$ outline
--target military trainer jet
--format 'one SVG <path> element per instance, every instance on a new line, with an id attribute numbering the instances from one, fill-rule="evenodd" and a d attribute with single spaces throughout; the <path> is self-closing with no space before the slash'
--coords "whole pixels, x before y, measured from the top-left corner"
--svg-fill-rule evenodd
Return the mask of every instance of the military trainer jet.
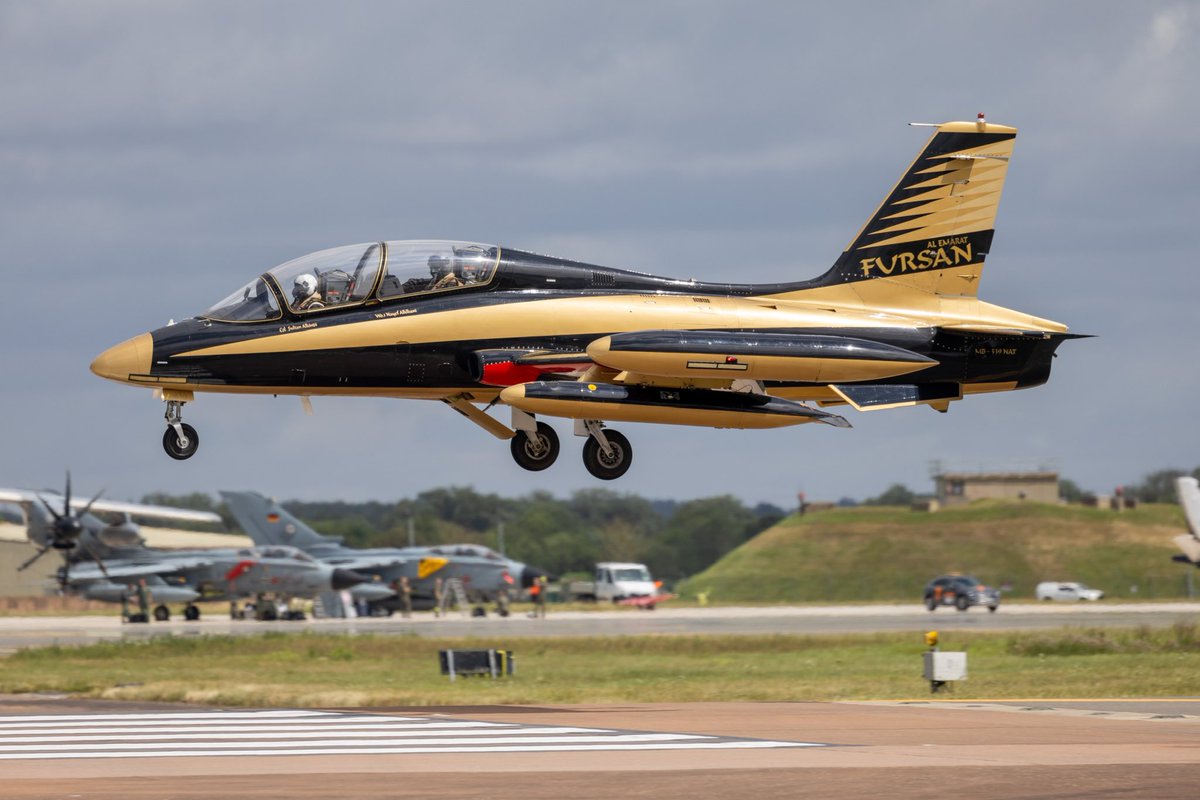
<path id="1" fill-rule="evenodd" d="M 824 408 L 845 405 L 864 411 L 924 404 L 941 411 L 968 395 L 1033 387 L 1047 381 L 1055 349 L 1070 336 L 1063 324 L 983 302 L 977 294 L 1017 130 L 980 119 L 940 124 L 912 164 L 826 273 L 813 279 L 754 284 L 676 279 L 577 262 L 494 245 L 439 241 L 382 241 L 319 251 L 268 270 L 194 318 L 141 334 L 100 354 L 90 368 L 103 378 L 155 389 L 166 403 L 165 450 L 177 460 L 192 457 L 198 445 L 196 430 L 182 421 L 182 407 L 200 392 L 375 396 L 441 400 L 509 445 L 517 464 L 532 471 L 548 468 L 560 453 L 556 431 L 537 416 L 573 419 L 575 435 L 584 436 L 583 461 L 594 477 L 613 480 L 626 472 L 633 456 L 630 442 L 605 422 L 650 422 L 723 428 L 770 428 L 814 422 L 849 428 L 849 422 Z M 485 413 L 498 403 L 511 407 L 511 425 Z M 787 269 L 795 253 L 761 253 Z"/>
<path id="2" fill-rule="evenodd" d="M 496 602 L 501 592 L 518 592 L 532 586 L 538 577 L 548 576 L 543 570 L 505 557 L 481 545 L 465 544 L 421 547 L 357 549 L 345 546 L 341 538 L 324 536 L 315 531 L 274 501 L 254 492 L 220 491 L 221 496 L 241 528 L 257 545 L 288 545 L 298 548 L 328 564 L 378 577 L 378 583 L 395 588 L 403 576 L 409 578 L 414 609 L 433 608 L 436 581 L 460 580 L 471 602 Z M 384 608 L 398 607 L 398 598 L 392 597 L 376 601 Z M 498 604 L 502 614 L 507 613 L 504 604 Z"/>

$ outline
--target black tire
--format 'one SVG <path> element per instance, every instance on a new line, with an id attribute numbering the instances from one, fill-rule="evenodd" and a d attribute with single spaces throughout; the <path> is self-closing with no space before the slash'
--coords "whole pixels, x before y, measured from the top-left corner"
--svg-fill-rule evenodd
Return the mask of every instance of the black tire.
<path id="1" fill-rule="evenodd" d="M 613 480 L 622 476 L 627 472 L 632 462 L 632 449 L 628 439 L 617 431 L 606 429 L 604 434 L 613 451 L 611 456 L 606 456 L 595 437 L 589 436 L 583 447 L 583 459 L 585 467 L 593 476 L 602 480 Z"/>
<path id="2" fill-rule="evenodd" d="M 990 605 L 989 604 L 988 609 L 990 613 L 994 613 L 998 610 L 998 605 Z"/>
<path id="3" fill-rule="evenodd" d="M 277 611 L 272 607 L 266 607 L 259 615 L 259 621 L 277 621 L 278 617 Z"/>
<path id="4" fill-rule="evenodd" d="M 480 606 L 472 607 L 471 613 L 471 617 L 481 618 L 487 616 L 487 612 L 486 609 Z"/>
<path id="5" fill-rule="evenodd" d="M 166 453 L 171 457 L 177 460 L 185 460 L 194 455 L 198 447 L 199 439 L 196 430 L 190 425 L 186 423 L 181 423 L 181 427 L 187 440 L 187 445 L 181 445 L 177 434 L 174 428 L 169 426 L 163 435 L 163 446 Z"/>
<path id="6" fill-rule="evenodd" d="M 956 608 L 961 612 L 964 612 L 968 610 L 970 606 L 970 601 L 968 597 L 960 594 L 956 597 L 955 604 Z"/>
<path id="7" fill-rule="evenodd" d="M 171 616 L 169 608 L 167 606 L 160 604 L 153 609 L 153 616 L 156 621 L 163 622 L 169 621 Z"/>
<path id="8" fill-rule="evenodd" d="M 190 621 L 197 621 L 201 618 L 201 613 L 199 608 L 193 605 L 185 606 L 184 615 L 185 620 Z"/>
<path id="9" fill-rule="evenodd" d="M 935 612 L 938 606 L 938 603 L 933 596 L 930 596 L 925 599 L 925 604 L 927 608 L 930 612 Z"/>
<path id="10" fill-rule="evenodd" d="M 518 430 L 510 442 L 510 448 L 513 458 L 519 466 L 530 471 L 541 471 L 552 465 L 557 459 L 560 449 L 559 439 L 554 429 L 544 422 L 537 422 L 537 434 L 531 435 L 523 430 Z"/>

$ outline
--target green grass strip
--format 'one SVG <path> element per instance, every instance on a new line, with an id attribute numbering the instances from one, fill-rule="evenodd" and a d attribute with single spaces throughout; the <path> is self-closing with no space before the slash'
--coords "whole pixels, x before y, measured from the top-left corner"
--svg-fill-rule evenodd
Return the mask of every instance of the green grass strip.
<path id="1" fill-rule="evenodd" d="M 160 638 L 147 641 L 23 650 L 0 661 L 0 693 L 63 692 L 83 697 L 246 706 L 328 707 L 332 706 L 760 701 L 809 701 L 897 699 L 927 696 L 928 684 L 921 679 L 923 637 L 910 633 L 815 636 L 781 635 L 591 637 L 587 638 L 482 640 L 397 636 L 272 633 L 255 637 Z M 1183 623 L 1170 628 L 1102 629 L 1075 628 L 1033 633 L 944 633 L 941 649 L 968 651 L 969 679 L 954 686 L 954 698 L 1157 697 L 1195 695 L 1200 664 L 1200 626 Z M 479 649 L 503 646 L 516 652 L 517 675 L 507 679 L 465 678 L 452 683 L 438 672 L 439 649 Z"/>

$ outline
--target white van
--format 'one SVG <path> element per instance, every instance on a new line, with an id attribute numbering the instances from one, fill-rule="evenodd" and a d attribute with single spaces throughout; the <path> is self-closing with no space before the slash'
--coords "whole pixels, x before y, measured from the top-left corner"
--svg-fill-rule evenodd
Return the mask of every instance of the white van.
<path id="1" fill-rule="evenodd" d="M 595 565 L 595 596 L 598 601 L 617 601 L 629 598 L 653 597 L 658 594 L 658 589 L 647 567 L 639 563 L 602 562 Z"/>
<path id="2" fill-rule="evenodd" d="M 1075 601 L 1084 600 L 1096 601 L 1104 598 L 1104 592 L 1097 589 L 1090 588 L 1084 584 L 1075 582 L 1042 582 L 1036 586 L 1036 595 L 1039 600 Z"/>

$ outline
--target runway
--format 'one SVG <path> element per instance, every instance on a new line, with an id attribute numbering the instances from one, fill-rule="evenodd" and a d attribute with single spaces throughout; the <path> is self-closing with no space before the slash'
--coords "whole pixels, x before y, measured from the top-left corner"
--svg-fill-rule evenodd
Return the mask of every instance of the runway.
<path id="1" fill-rule="evenodd" d="M 0 772 L 5 800 L 57 797 L 196 800 L 203 798 L 474 798 L 516 793 L 524 799 L 616 796 L 623 800 L 830 797 L 925 798 L 948 791 L 976 800 L 995 798 L 1127 797 L 1193 798 L 1200 783 L 1200 700 L 1189 698 L 939 702 L 819 703 L 738 703 L 438 708 L 223 709 L 164 704 L 132 704 L 35 696 L 0 697 Z M 1195 620 L 1200 604 L 1010 605 L 991 615 L 982 610 L 930 613 L 917 605 L 616 610 L 552 613 L 548 619 L 431 617 L 266 623 L 213 620 L 125 626 L 113 617 L 0 619 L 0 652 L 37 644 L 71 644 L 152 636 L 248 635 L 282 630 L 446 636 L 506 633 L 522 636 L 660 633 L 825 633 L 882 630 L 974 630 L 1078 626 L 1162 625 Z"/>
<path id="2" fill-rule="evenodd" d="M 1068 625 L 1106 627 L 1169 626 L 1177 622 L 1193 622 L 1200 618 L 1200 603 L 1086 604 L 1006 604 L 994 615 L 979 607 L 963 613 L 947 609 L 932 613 L 915 603 L 900 605 L 791 606 L 680 608 L 660 607 L 653 611 L 631 609 L 557 612 L 552 609 L 545 620 L 516 615 L 504 618 L 493 615 L 479 618 L 454 614 L 440 618 L 426 612 L 408 619 L 397 617 L 310 620 L 301 622 L 275 622 L 237 621 L 209 616 L 197 622 L 178 621 L 134 625 L 122 624 L 117 615 L 76 617 L 0 617 L 0 656 L 21 648 L 56 644 L 71 645 L 126 639 L 137 640 L 152 636 L 253 635 L 269 631 L 317 631 L 352 635 L 361 633 L 426 636 L 493 636 L 499 633 L 519 637 L 607 635 L 631 635 L 655 633 L 703 634 L 774 633 L 811 634 L 855 632 L 949 630 L 1006 630 L 1056 628 Z"/>
<path id="3" fill-rule="evenodd" d="M 165 706 L 121 707 L 111 703 L 0 697 L 0 750 L 5 797 L 14 800 L 51 797 L 111 798 L 473 798 L 511 794 L 527 798 L 601 797 L 644 798 L 926 797 L 947 792 L 977 800 L 996 798 L 1128 797 L 1193 798 L 1200 775 L 1200 714 L 1166 718 L 1142 712 L 1136 702 L 1117 715 L 1041 702 L 1040 711 L 978 703 L 730 704 L 407 709 L 221 711 Z M 1176 707 L 1200 712 L 1200 703 L 1180 700 Z"/>

